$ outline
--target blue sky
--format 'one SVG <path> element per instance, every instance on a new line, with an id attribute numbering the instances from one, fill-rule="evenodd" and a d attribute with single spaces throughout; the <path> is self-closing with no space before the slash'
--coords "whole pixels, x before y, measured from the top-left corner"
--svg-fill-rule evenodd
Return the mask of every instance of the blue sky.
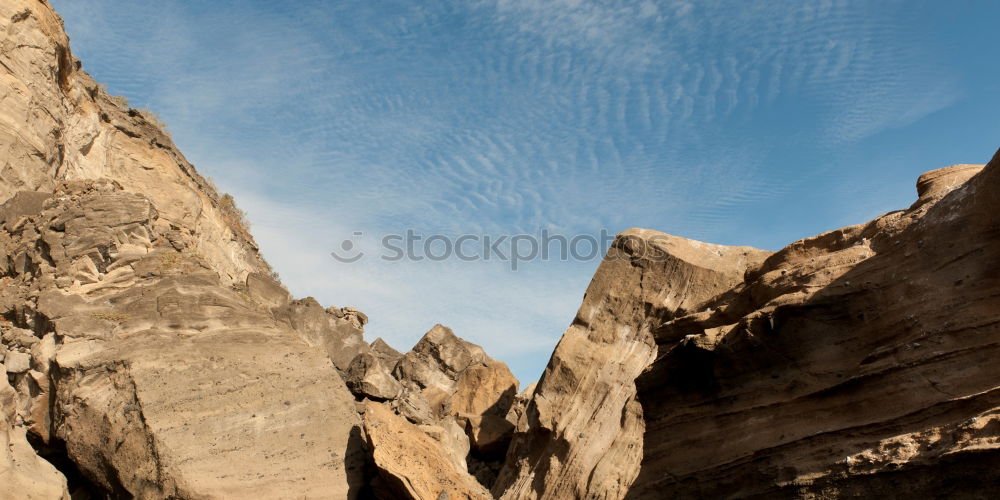
<path id="1" fill-rule="evenodd" d="M 907 206 L 915 198 L 914 183 L 920 172 L 956 163 L 985 163 L 1000 144 L 1000 46 L 994 33 L 1000 2 L 738 1 L 721 2 L 584 0 L 358 1 L 174 1 L 50 0 L 64 17 L 76 56 L 107 89 L 159 114 L 188 158 L 247 210 L 262 251 L 296 296 L 313 295 L 326 305 L 358 307 L 371 316 L 367 340 L 380 336 L 404 351 L 435 323 L 442 323 L 510 365 L 523 384 L 537 379 L 561 333 L 570 322 L 598 262 L 531 262 L 514 272 L 501 262 L 386 262 L 373 257 L 351 264 L 337 263 L 328 253 L 358 230 L 357 247 L 376 254 L 381 235 L 412 229 L 423 235 L 554 233 L 573 235 L 646 227 L 705 241 L 777 249 L 794 240 Z"/>

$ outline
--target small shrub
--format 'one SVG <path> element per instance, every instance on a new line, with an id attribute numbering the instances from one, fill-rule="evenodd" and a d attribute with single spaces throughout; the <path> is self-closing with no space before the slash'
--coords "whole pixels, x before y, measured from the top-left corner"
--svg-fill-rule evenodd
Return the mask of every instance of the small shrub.
<path id="1" fill-rule="evenodd" d="M 217 195 L 219 191 L 217 186 L 213 178 L 208 176 L 203 177 L 206 185 L 210 188 L 210 190 L 213 194 Z"/>
<path id="2" fill-rule="evenodd" d="M 158 114 L 148 109 L 138 109 L 137 112 L 142 118 L 162 131 L 165 135 L 170 136 L 168 128 L 165 122 L 162 121 Z"/>
<path id="3" fill-rule="evenodd" d="M 128 110 L 130 108 L 128 99 L 123 96 L 109 95 L 109 100 L 120 108 Z"/>
<path id="4" fill-rule="evenodd" d="M 234 198 L 228 193 L 224 193 L 219 199 L 219 207 L 230 226 L 234 226 L 243 232 L 247 232 L 249 225 L 246 212 L 241 209 L 237 206 Z"/>
<path id="5" fill-rule="evenodd" d="M 179 253 L 169 253 L 160 257 L 160 263 L 158 267 L 161 271 L 166 270 L 172 269 L 178 267 L 183 261 L 183 256 Z"/>
<path id="6" fill-rule="evenodd" d="M 129 317 L 127 314 L 115 313 L 91 313 L 92 318 L 108 321 L 119 324 L 129 319 Z"/>

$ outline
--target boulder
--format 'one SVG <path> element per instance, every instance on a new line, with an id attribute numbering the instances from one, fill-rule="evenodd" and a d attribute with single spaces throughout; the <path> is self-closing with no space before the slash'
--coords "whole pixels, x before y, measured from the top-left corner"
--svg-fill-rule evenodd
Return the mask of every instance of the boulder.
<path id="1" fill-rule="evenodd" d="M 464 470 L 460 469 L 446 456 L 442 453 L 440 445 L 426 433 L 393 412 L 387 407 L 378 403 L 367 403 L 364 414 L 364 429 L 373 453 L 373 461 L 383 482 L 380 486 L 379 497 L 421 500 L 444 498 L 467 499 L 491 499 L 489 492 Z"/>
<path id="2" fill-rule="evenodd" d="M 29 354 L 15 351 L 7 353 L 4 360 L 4 366 L 7 374 L 18 374 L 27 372 L 31 366 L 31 358 Z"/>
<path id="3" fill-rule="evenodd" d="M 367 352 L 369 348 L 363 339 L 363 325 L 368 319 L 355 310 L 343 311 L 335 308 L 325 309 L 312 297 L 293 301 L 281 311 L 277 311 L 276 315 L 302 336 L 303 339 L 311 345 L 321 347 L 326 351 L 336 367 L 343 373 L 348 370 L 353 359 L 360 353 Z"/>
<path id="4" fill-rule="evenodd" d="M 488 358 L 482 348 L 458 338 L 451 329 L 439 324 L 429 330 L 412 349 L 403 356 L 395 366 L 393 374 L 408 387 L 420 389 L 436 387 L 450 393 L 453 388 L 460 373 L 473 364 L 481 364 Z"/>
<path id="5" fill-rule="evenodd" d="M 372 353 L 365 352 L 357 355 L 351 363 L 346 373 L 345 380 L 349 389 L 358 397 L 365 397 L 379 401 L 394 399 L 398 396 L 402 388 L 401 384 L 390 374 L 389 369 Z"/>
<path id="6" fill-rule="evenodd" d="M 503 417 L 511 407 L 518 388 L 518 381 L 504 363 L 486 359 L 482 365 L 469 366 L 458 375 L 450 401 L 451 413 L 457 415 L 483 415 L 488 414 Z"/>
<path id="7" fill-rule="evenodd" d="M 246 292 L 250 299 L 260 304 L 269 309 L 281 308 L 288 305 L 291 300 L 289 293 L 281 284 L 269 276 L 259 273 L 248 273 L 246 281 Z"/>
<path id="8" fill-rule="evenodd" d="M 523 391 L 515 396 L 510 408 L 505 416 L 506 419 L 517 428 L 525 431 L 527 423 L 524 419 L 525 411 L 534 394 L 537 383 L 533 382 L 526 387 Z"/>

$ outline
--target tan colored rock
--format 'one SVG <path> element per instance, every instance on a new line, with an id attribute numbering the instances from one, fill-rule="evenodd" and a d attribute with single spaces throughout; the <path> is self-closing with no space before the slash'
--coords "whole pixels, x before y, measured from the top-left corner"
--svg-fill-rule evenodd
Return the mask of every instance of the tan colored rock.
<path id="1" fill-rule="evenodd" d="M 402 390 L 402 385 L 389 373 L 389 369 L 385 367 L 380 359 L 371 353 L 361 353 L 356 356 L 350 365 L 345 376 L 345 381 L 349 389 L 357 396 L 381 401 L 395 399 Z"/>
<path id="2" fill-rule="evenodd" d="M 292 300 L 287 290 L 279 283 L 270 277 L 259 273 L 249 273 L 246 280 L 246 292 L 250 299 L 260 304 L 269 309 L 280 308 L 288 305 Z"/>
<path id="3" fill-rule="evenodd" d="M 460 499 L 490 499 L 489 492 L 465 471 L 458 468 L 443 454 L 438 443 L 418 428 L 379 403 L 368 403 L 364 415 L 364 427 L 373 451 L 374 461 L 383 482 L 380 498 L 435 499 L 441 498 Z"/>
<path id="4" fill-rule="evenodd" d="M 402 354 L 393 348 L 381 338 L 378 338 L 370 344 L 372 354 L 379 358 L 383 365 L 391 369 L 395 367 L 396 363 L 402 358 Z"/>
<path id="5" fill-rule="evenodd" d="M 934 170 L 925 173 L 918 178 L 917 183 L 918 205 L 931 200 L 936 201 L 953 190 L 961 186 L 971 178 L 980 172 L 985 167 L 982 165 L 955 165 L 948 167 Z"/>
<path id="6" fill-rule="evenodd" d="M 463 340 L 447 327 L 436 325 L 424 335 L 418 343 L 397 361 L 393 374 L 403 386 L 402 394 L 390 404 L 392 409 L 410 421 L 425 426 L 440 427 L 458 432 L 448 440 L 441 441 L 446 448 L 443 452 L 463 468 L 486 458 L 479 449 L 473 449 L 468 433 L 478 431 L 483 415 L 495 416 L 502 419 L 509 411 L 519 384 L 506 365 L 487 356 L 481 347 Z M 492 460 L 503 454 L 509 441 L 498 436 L 483 448 Z M 477 425 L 468 425 L 469 419 L 476 419 Z"/>
<path id="7" fill-rule="evenodd" d="M 336 367 L 343 373 L 349 369 L 351 363 L 356 356 L 370 349 L 363 339 L 363 326 L 368 319 L 356 311 L 351 309 L 349 314 L 337 309 L 324 309 L 313 297 L 308 298 L 293 301 L 282 310 L 276 312 L 277 317 L 286 322 L 311 345 L 323 348 L 328 354 Z"/>
<path id="8" fill-rule="evenodd" d="M 463 426 L 459 424 L 458 419 L 450 416 L 435 420 L 436 424 L 426 424 L 416 425 L 419 429 L 437 442 L 443 455 L 447 457 L 459 470 L 464 471 L 468 469 L 467 458 L 471 450 L 470 440 Z"/>
<path id="9" fill-rule="evenodd" d="M 492 359 L 478 346 L 461 339 L 450 329 L 441 325 L 436 325 L 424 335 L 416 345 L 397 362 L 393 374 L 409 393 L 418 393 L 428 402 L 432 412 L 437 417 L 462 414 L 480 415 L 486 412 L 503 415 L 509 408 L 517 389 L 518 382 L 504 363 Z"/>
<path id="10" fill-rule="evenodd" d="M 360 350 L 363 315 L 356 311 L 333 312 L 306 306 L 301 316 L 275 314 L 287 306 L 281 285 L 259 279 L 270 274 L 233 203 L 198 174 L 145 112 L 131 109 L 106 94 L 73 60 L 60 20 L 47 3 L 34 0 L 0 1 L 0 64 L 6 69 L 0 79 L 0 149 L 6 154 L 0 168 L 0 313 L 18 328 L 3 326 L 4 361 L 15 379 L 17 425 L 2 432 L 17 464 L 0 471 L 21 485 L 26 476 L 47 482 L 43 473 L 27 474 L 22 468 L 43 464 L 24 439 L 25 431 L 42 442 L 57 439 L 93 486 L 117 496 L 143 498 L 287 498 L 354 498 L 365 483 L 361 423 L 354 400 L 330 359 L 347 364 Z"/>
<path id="11" fill-rule="evenodd" d="M 33 371 L 19 377 L 18 388 L 28 403 L 23 417 L 35 434 L 47 441 L 51 427 L 77 466 L 104 491 L 144 498 L 253 496 L 257 498 L 283 497 L 290 488 L 305 497 L 355 497 L 363 485 L 364 453 L 354 401 L 324 350 L 309 348 L 298 333 L 227 286 L 199 256 L 157 246 L 157 213 L 140 196 L 122 192 L 116 184 L 72 182 L 57 187 L 58 196 L 14 234 L 0 234 L 0 244 L 25 258 L 34 273 L 19 275 L 25 285 L 15 290 L 38 305 L 24 317 L 44 317 L 47 321 L 34 327 L 56 329 L 33 344 L 36 367 L 56 372 L 54 389 L 45 373 Z M 80 260 L 89 260 L 96 271 L 83 284 L 75 273 Z M 47 256 L 32 250 L 35 237 L 47 242 Z M 128 244 L 147 249 L 146 253 L 119 251 Z M 68 287 L 50 286 L 66 276 L 74 279 Z"/>
<path id="12" fill-rule="evenodd" d="M 7 162 L 0 169 L 0 203 L 7 201 L 20 191 L 52 191 L 59 182 L 66 180 L 113 178 L 127 191 L 145 194 L 157 208 L 166 224 L 189 229 L 197 228 L 197 233 L 189 236 L 190 248 L 202 255 L 213 269 L 218 269 L 225 284 L 243 282 L 249 272 L 267 273 L 267 269 L 246 229 L 219 201 L 220 197 L 175 148 L 168 135 L 139 111 L 123 107 L 109 96 L 83 71 L 73 57 L 60 19 L 48 4 L 31 0 L 9 0 L 0 5 L 0 31 L 11 50 L 4 50 L 0 60 L 9 71 L 0 80 L 0 91 L 5 97 L 0 116 L 0 146 L 16 162 Z"/>
<path id="13" fill-rule="evenodd" d="M 452 330 L 442 325 L 436 325 L 428 331 L 414 347 L 399 360 L 394 370 L 394 375 L 405 384 L 422 389 L 436 387 L 446 392 L 451 392 L 460 373 L 470 366 L 483 363 L 487 357 L 482 348 L 458 338 Z"/>
<path id="14" fill-rule="evenodd" d="M 514 400 L 505 418 L 512 424 L 523 431 L 527 428 L 527 423 L 524 419 L 525 411 L 529 402 L 532 398 L 536 389 L 537 383 L 533 382 L 526 387 L 522 392 L 515 396 Z"/>
<path id="15" fill-rule="evenodd" d="M 740 284 L 747 269 L 759 265 L 770 253 L 747 247 L 728 247 L 688 240 L 649 230 L 637 229 L 618 235 L 590 285 L 572 326 L 564 333 L 525 411 L 527 425 L 516 434 L 506 461 L 492 492 L 504 498 L 583 498 L 599 492 L 602 498 L 623 498 L 638 472 L 642 455 L 642 408 L 636 401 L 635 379 L 656 357 L 656 346 L 652 332 L 675 317 L 703 310 L 708 302 Z"/>
<path id="16" fill-rule="evenodd" d="M 15 351 L 7 354 L 4 361 L 4 365 L 6 373 L 11 374 L 18 374 L 27 372 L 30 368 L 31 364 L 31 358 L 29 354 Z"/>
<path id="17" fill-rule="evenodd" d="M 354 497 L 363 486 L 363 453 L 359 424 L 350 395 L 323 353 L 305 347 L 292 335 L 277 329 L 233 329 L 189 335 L 160 331 L 139 332 L 111 345 L 101 340 L 82 340 L 65 344 L 56 358 L 60 373 L 56 409 L 59 419 L 57 433 L 67 444 L 69 455 L 82 470 L 110 491 L 127 491 L 141 498 L 226 498 L 230 497 L 283 498 L 290 491 L 307 498 Z"/>
<path id="18" fill-rule="evenodd" d="M 518 388 L 518 381 L 513 375 L 505 363 L 489 360 L 484 365 L 470 366 L 461 372 L 456 381 L 454 391 L 450 398 L 450 407 L 453 415 L 474 415 L 479 416 L 487 414 L 501 417 L 506 414 L 512 404 Z"/>
<path id="19" fill-rule="evenodd" d="M 0 378 L 0 500 L 44 500 L 69 499 L 66 478 L 48 462 L 38 456 L 27 441 L 25 427 L 15 425 L 17 406 L 17 395 L 4 376 Z"/>
<path id="20" fill-rule="evenodd" d="M 795 242 L 760 263 L 763 253 L 745 263 L 746 275 L 706 287 L 705 263 L 686 268 L 699 260 L 676 242 L 666 253 L 683 257 L 649 263 L 633 258 L 602 263 L 571 330 L 564 335 L 525 412 L 494 493 L 510 498 L 798 498 L 925 496 L 986 498 L 995 482 L 1000 445 L 996 352 L 1000 337 L 1000 281 L 995 272 L 1000 208 L 1000 152 L 987 167 L 959 166 L 928 173 L 919 182 L 920 200 L 908 210 L 890 213 L 866 224 L 844 228 Z M 678 297 L 678 292 L 721 290 L 692 300 Z M 604 420 L 601 413 L 610 402 L 615 411 Z M 609 258 L 623 249 L 619 239 Z M 622 390 L 634 379 L 634 393 Z"/>
<path id="21" fill-rule="evenodd" d="M 996 349 L 1000 336 L 1000 284 L 993 270 L 999 255 L 996 229 L 1000 223 L 1000 154 L 987 167 L 959 166 L 926 173 L 918 183 L 920 198 L 909 210 L 888 214 L 868 223 L 831 232 L 790 244 L 749 275 L 747 285 L 725 301 L 726 313 L 677 320 L 657 331 L 660 359 L 638 382 L 646 425 L 642 469 L 629 494 L 634 498 L 753 497 L 813 497 L 894 496 L 983 497 L 997 478 L 994 467 L 1000 454 L 1000 427 L 994 422 L 998 411 Z"/>

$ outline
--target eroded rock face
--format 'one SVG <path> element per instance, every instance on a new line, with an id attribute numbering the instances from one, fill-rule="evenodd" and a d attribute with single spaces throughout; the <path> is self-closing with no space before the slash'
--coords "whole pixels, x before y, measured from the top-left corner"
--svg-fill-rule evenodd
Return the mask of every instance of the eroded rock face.
<path id="1" fill-rule="evenodd" d="M 676 316 L 703 311 L 706 303 L 740 283 L 747 269 L 759 265 L 770 253 L 747 247 L 729 247 L 707 244 L 646 230 L 631 230 L 619 236 L 593 278 L 572 326 L 564 333 L 528 405 L 493 493 L 504 498 L 580 498 L 598 492 L 606 498 L 621 498 L 638 473 L 642 457 L 643 411 L 636 398 L 634 379 L 654 360 L 657 351 L 652 332 Z"/>
<path id="2" fill-rule="evenodd" d="M 909 210 L 891 213 L 873 221 L 793 243 L 751 274 L 726 313 L 691 319 L 680 318 L 656 333 L 661 358 L 639 380 L 639 398 L 647 415 L 642 470 L 629 495 L 639 498 L 659 498 L 665 490 L 680 498 L 728 496 L 894 496 L 904 492 L 921 496 L 978 497 L 997 481 L 997 474 L 987 470 L 1000 462 L 1000 426 L 996 422 L 998 412 L 996 350 L 1000 336 L 1000 276 L 994 270 L 1000 251 L 1000 155 L 987 167 L 962 166 L 926 173 L 918 183 L 920 198 Z"/>
<path id="3" fill-rule="evenodd" d="M 370 344 L 372 354 L 379 358 L 383 365 L 389 367 L 395 367 L 396 364 L 402 356 L 402 354 L 390 346 L 381 338 L 378 338 Z"/>
<path id="4" fill-rule="evenodd" d="M 402 385 L 391 375 L 389 370 L 380 358 L 371 353 L 362 353 L 357 355 L 351 363 L 347 371 L 346 380 L 349 389 L 356 395 L 379 401 L 391 400 L 398 397 L 402 389 Z"/>
<path id="5" fill-rule="evenodd" d="M 602 264 L 572 327 L 568 330 L 521 416 L 516 405 L 508 418 L 518 423 L 518 432 L 493 493 L 508 498 L 812 498 L 897 495 L 983 497 L 996 483 L 1000 452 L 1000 410 L 994 349 L 1000 344 L 1000 276 L 994 270 L 1000 251 L 1000 152 L 987 167 L 963 165 L 926 173 L 918 182 L 919 199 L 908 210 L 890 213 L 873 221 L 798 241 L 774 254 L 743 249 L 742 272 L 708 265 L 728 252 L 701 253 L 702 243 L 681 247 L 675 238 L 667 253 L 672 257 L 648 263 L 630 256 L 628 240 L 649 232 L 623 234 L 609 254 L 609 259 L 626 251 L 626 258 Z"/>
<path id="6" fill-rule="evenodd" d="M 442 498 L 465 499 L 487 499 L 492 498 L 487 490 L 464 470 L 457 468 L 451 460 L 442 454 L 439 444 L 407 420 L 393 413 L 387 406 L 375 402 L 366 406 L 364 414 L 365 430 L 374 452 L 374 461 L 381 479 L 374 487 L 378 498 L 395 499 L 437 499 Z"/>
<path id="7" fill-rule="evenodd" d="M 7 377 L 0 377 L 0 500 L 38 500 L 61 499 L 69 500 L 70 496 L 68 491 L 66 478 L 49 463 L 37 455 L 27 440 L 25 427 L 17 424 L 19 404 L 17 392 L 8 384 Z"/>
<path id="8" fill-rule="evenodd" d="M 367 322 L 367 316 L 353 309 L 323 308 L 313 297 L 293 301 L 283 308 L 275 311 L 277 317 L 286 322 L 311 345 L 323 348 L 340 372 L 346 373 L 355 357 L 360 354 L 368 352 L 369 347 L 363 340 L 363 327 Z"/>
<path id="9" fill-rule="evenodd" d="M 354 399 L 338 372 L 367 347 L 361 337 L 366 317 L 355 309 L 324 309 L 313 300 L 293 301 L 270 273 L 238 215 L 184 159 L 164 133 L 141 113 L 106 95 L 72 57 L 59 18 L 46 3 L 29 0 L 0 1 L 0 60 L 6 71 L 0 79 L 0 146 L 5 154 L 0 165 L 0 325 L 5 376 L 13 383 L 14 399 L 5 379 L 0 485 L 20 485 L 40 498 L 65 497 L 66 479 L 31 450 L 26 435 L 44 450 L 61 450 L 77 466 L 94 493 L 143 498 L 285 498 L 290 490 L 305 498 L 354 498 L 366 483 L 364 438 Z"/>
<path id="10" fill-rule="evenodd" d="M 11 351 L 6 356 L 7 371 L 19 376 L 20 393 L 31 398 L 22 420 L 44 442 L 55 436 L 84 474 L 103 491 L 149 498 L 250 495 L 261 498 L 280 497 L 291 488 L 308 497 L 355 496 L 364 482 L 360 423 L 352 399 L 324 349 L 312 349 L 301 335 L 226 284 L 199 254 L 177 251 L 161 234 L 158 213 L 148 200 L 109 181 L 75 181 L 61 184 L 36 215 L 22 216 L 15 230 L 0 232 L 0 245 L 8 256 L 5 276 L 18 284 L 3 291 L 7 317 L 26 327 L 5 330 L 5 346 L 29 352 Z"/>

